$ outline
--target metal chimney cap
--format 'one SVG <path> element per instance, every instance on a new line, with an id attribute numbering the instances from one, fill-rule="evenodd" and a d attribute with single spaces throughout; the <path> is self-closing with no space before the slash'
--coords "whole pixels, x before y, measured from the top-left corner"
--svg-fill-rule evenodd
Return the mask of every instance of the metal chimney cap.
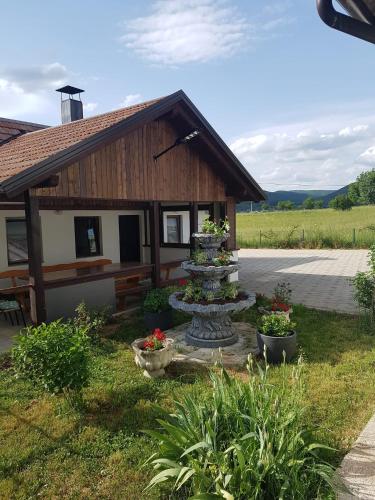
<path id="1" fill-rule="evenodd" d="M 65 86 L 55 90 L 58 92 L 59 92 L 71 95 L 82 93 L 84 92 L 84 90 L 68 85 Z"/>

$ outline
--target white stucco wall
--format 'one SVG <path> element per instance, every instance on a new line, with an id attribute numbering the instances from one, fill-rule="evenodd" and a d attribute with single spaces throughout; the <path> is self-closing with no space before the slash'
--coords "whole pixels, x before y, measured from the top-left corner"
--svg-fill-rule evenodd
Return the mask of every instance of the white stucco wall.
<path id="1" fill-rule="evenodd" d="M 43 265 L 51 265 L 72 262 L 82 260 L 95 260 L 102 257 L 110 259 L 114 262 L 120 262 L 120 252 L 118 219 L 119 215 L 140 215 L 140 241 L 142 246 L 144 242 L 143 215 L 143 211 L 96 211 L 92 210 L 86 211 L 72 211 L 64 210 L 62 211 L 40 211 L 41 219 L 43 250 Z M 78 216 L 99 216 L 101 219 L 101 242 L 102 256 L 89 257 L 81 259 L 76 259 L 74 225 L 74 217 Z M 7 259 L 6 226 L 6 218 L 24 217 L 24 211 L 0 211 L 0 272 L 8 269 L 23 268 L 27 266 L 23 265 L 9 267 Z M 141 257 L 144 262 L 146 260 L 145 250 L 141 250 Z"/>

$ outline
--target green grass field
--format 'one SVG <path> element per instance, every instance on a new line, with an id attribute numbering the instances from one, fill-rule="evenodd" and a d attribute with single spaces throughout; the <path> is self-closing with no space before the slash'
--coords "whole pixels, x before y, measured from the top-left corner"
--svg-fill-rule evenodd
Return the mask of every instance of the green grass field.
<path id="1" fill-rule="evenodd" d="M 184 495 L 170 495 L 166 487 L 148 492 L 142 491 L 153 474 L 149 467 L 141 467 L 156 449 L 157 444 L 141 431 L 145 429 L 157 429 L 159 425 L 156 420 L 161 415 L 157 405 L 173 412 L 173 401 L 191 393 L 210 394 L 210 384 L 205 368 L 175 364 L 171 366 L 165 379 L 147 380 L 137 367 L 129 343 L 144 334 L 141 317 L 134 317 L 120 325 L 110 338 L 104 338 L 99 346 L 95 348 L 91 383 L 84 391 L 84 404 L 81 412 L 75 413 L 68 408 L 62 396 L 52 396 L 45 393 L 26 380 L 17 379 L 5 357 L 0 364 L 0 499 L 76 499 L 80 498 L 101 499 L 184 500 Z M 337 450 L 330 459 L 336 466 L 375 410 L 374 383 L 375 337 L 359 333 L 357 317 L 307 309 L 302 306 L 295 306 L 293 316 L 298 326 L 299 344 L 305 358 L 306 410 L 307 423 L 315 428 L 319 441 L 331 445 Z M 240 320 L 256 323 L 258 315 L 255 307 L 240 314 Z M 270 372 L 275 384 L 280 384 L 279 367 L 271 367 Z M 292 363 L 286 369 L 291 372 L 294 368 Z"/>
<path id="2" fill-rule="evenodd" d="M 248 248 L 367 248 L 375 243 L 375 206 L 364 206 L 362 207 L 355 207 L 350 211 L 344 212 L 331 209 L 311 210 L 299 210 L 284 212 L 279 211 L 271 212 L 265 212 L 241 213 L 237 214 L 237 242 L 239 247 Z"/>

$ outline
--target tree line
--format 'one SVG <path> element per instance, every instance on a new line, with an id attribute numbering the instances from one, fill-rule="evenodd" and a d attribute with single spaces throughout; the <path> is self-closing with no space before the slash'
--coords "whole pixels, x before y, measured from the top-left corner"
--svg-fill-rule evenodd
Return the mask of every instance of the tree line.
<path id="1" fill-rule="evenodd" d="M 363 172 L 357 177 L 356 181 L 349 185 L 347 193 L 338 195 L 329 201 L 329 207 L 338 210 L 351 210 L 352 207 L 356 205 L 366 205 L 375 204 L 375 168 L 369 171 Z M 304 200 L 300 207 L 307 210 L 316 209 L 322 209 L 324 206 L 324 201 L 321 199 L 315 199 L 310 196 Z M 282 200 L 277 203 L 276 208 L 278 210 L 284 211 L 298 208 L 292 200 Z M 265 202 L 261 204 L 262 210 L 269 210 L 270 206 Z"/>

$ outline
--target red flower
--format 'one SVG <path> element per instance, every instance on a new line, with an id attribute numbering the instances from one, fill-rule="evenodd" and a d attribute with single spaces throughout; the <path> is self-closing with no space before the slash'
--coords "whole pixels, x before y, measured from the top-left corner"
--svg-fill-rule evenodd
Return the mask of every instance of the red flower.
<path id="1" fill-rule="evenodd" d="M 146 340 L 143 345 L 143 349 L 147 350 L 151 350 L 154 349 L 154 342 L 150 340 Z"/>
<path id="2" fill-rule="evenodd" d="M 179 286 L 186 286 L 188 284 L 188 280 L 184 279 L 180 279 L 178 282 Z"/>
<path id="3" fill-rule="evenodd" d="M 279 302 L 273 302 L 272 305 L 272 311 L 280 311 L 280 310 L 285 312 L 289 311 L 290 307 L 286 304 Z"/>
<path id="4" fill-rule="evenodd" d="M 158 328 L 154 330 L 153 335 L 157 340 L 162 341 L 166 339 L 166 335 Z"/>

